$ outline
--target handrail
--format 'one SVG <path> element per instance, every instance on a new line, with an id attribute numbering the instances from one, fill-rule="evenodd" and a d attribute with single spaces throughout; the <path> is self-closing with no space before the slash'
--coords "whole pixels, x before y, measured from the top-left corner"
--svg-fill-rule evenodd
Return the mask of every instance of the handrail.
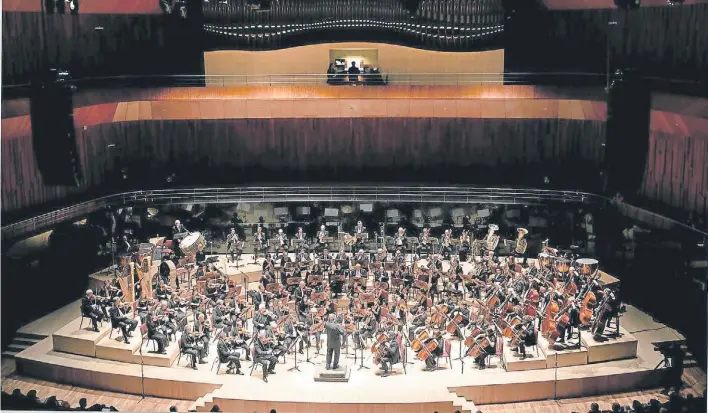
<path id="1" fill-rule="evenodd" d="M 276 186 L 254 187 L 192 188 L 140 190 L 109 195 L 63 208 L 31 218 L 2 226 L 2 239 L 10 239 L 47 229 L 56 223 L 79 218 L 103 208 L 114 206 L 155 205 L 174 203 L 212 203 L 216 204 L 231 203 L 290 202 L 385 202 L 448 203 L 521 204 L 536 205 L 548 202 L 579 203 L 588 203 L 595 195 L 578 191 L 566 191 L 558 190 L 466 187 L 447 186 L 443 187 L 419 186 L 374 186 L 354 185 L 337 187 L 329 186 Z"/>

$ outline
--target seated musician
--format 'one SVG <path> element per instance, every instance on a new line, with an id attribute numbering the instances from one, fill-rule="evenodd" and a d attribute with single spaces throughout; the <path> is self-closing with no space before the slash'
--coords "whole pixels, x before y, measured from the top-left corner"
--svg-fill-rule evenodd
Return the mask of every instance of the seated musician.
<path id="1" fill-rule="evenodd" d="M 245 322 L 242 318 L 234 317 L 232 323 L 230 330 L 230 335 L 232 338 L 232 347 L 237 348 L 242 348 L 245 352 L 246 356 L 246 360 L 250 360 L 250 353 L 248 350 L 248 342 L 251 338 L 251 336 L 244 326 Z"/>
<path id="2" fill-rule="evenodd" d="M 181 353 L 187 355 L 191 357 L 191 367 L 195 370 L 197 370 L 197 357 L 201 365 L 206 363 L 203 358 L 203 349 L 200 349 L 198 343 L 197 339 L 193 335 L 192 328 L 191 324 L 185 327 L 185 329 L 180 340 L 180 345 Z"/>
<path id="3" fill-rule="evenodd" d="M 160 280 L 161 280 L 165 283 L 169 283 L 170 279 L 170 275 L 171 269 L 168 263 L 168 258 L 166 255 L 162 257 L 162 260 L 159 266 L 159 270 Z"/>
<path id="4" fill-rule="evenodd" d="M 452 258 L 450 265 L 449 276 L 454 279 L 454 287 L 455 291 L 459 291 L 459 284 L 462 283 L 462 279 L 461 275 L 463 274 L 463 270 L 457 258 Z"/>
<path id="5" fill-rule="evenodd" d="M 173 227 L 172 225 L 172 230 L 173 236 L 177 234 L 185 233 L 189 232 L 187 228 L 182 224 L 180 220 L 175 220 Z"/>
<path id="6" fill-rule="evenodd" d="M 149 305 L 149 301 L 144 297 L 140 297 L 140 298 L 137 303 L 136 308 L 137 313 L 142 323 L 144 323 L 146 318 L 150 311 Z"/>
<path id="7" fill-rule="evenodd" d="M 425 348 L 431 341 L 437 341 L 437 346 L 431 351 L 430 351 L 425 360 L 426 367 L 425 370 L 428 371 L 432 371 L 436 369 L 437 364 L 437 360 L 442 356 L 444 348 L 444 343 L 443 334 L 441 330 L 435 330 L 433 337 L 426 339 L 423 344 Z M 427 350 L 420 350 L 424 352 Z"/>
<path id="8" fill-rule="evenodd" d="M 259 308 L 262 303 L 266 308 L 268 308 L 270 304 L 270 296 L 263 285 L 264 284 L 260 284 L 258 290 L 253 292 L 252 297 L 253 303 L 255 307 Z"/>
<path id="9" fill-rule="evenodd" d="M 366 269 L 362 269 L 361 265 L 357 263 L 352 271 L 350 275 L 352 277 L 360 277 L 365 279 L 369 276 Z"/>
<path id="10" fill-rule="evenodd" d="M 156 340 L 157 346 L 157 352 L 160 354 L 167 354 L 165 349 L 169 342 L 168 338 L 164 331 L 164 327 L 160 326 L 154 321 L 152 316 L 148 314 L 145 319 L 145 321 L 147 328 L 147 335 L 148 339 Z"/>
<path id="11" fill-rule="evenodd" d="M 438 291 L 438 286 L 441 275 L 440 271 L 434 270 L 433 270 L 431 275 L 430 276 L 430 285 L 429 292 L 428 296 L 433 300 L 435 300 L 435 298 L 438 294 L 439 290 Z"/>
<path id="12" fill-rule="evenodd" d="M 475 360 L 474 362 L 479 365 L 479 369 L 482 370 L 486 368 L 486 360 L 487 356 L 492 355 L 496 353 L 496 333 L 493 327 L 489 327 L 486 333 L 486 337 L 488 338 L 490 345 L 485 348 Z"/>
<path id="13" fill-rule="evenodd" d="M 296 304 L 299 304 L 303 299 L 306 295 L 306 286 L 304 281 L 300 281 L 298 285 L 295 289 L 293 293 L 294 301 L 295 299 Z"/>
<path id="14" fill-rule="evenodd" d="M 209 351 L 209 344 L 210 340 L 209 335 L 213 328 L 206 319 L 205 313 L 199 313 L 197 317 L 194 322 L 194 332 L 200 336 L 196 339 L 200 341 L 204 344 L 201 349 L 202 353 L 202 358 L 207 356 Z"/>
<path id="15" fill-rule="evenodd" d="M 283 345 L 289 351 L 298 337 L 298 333 L 294 323 L 293 322 L 291 316 L 283 323 L 283 330 L 284 334 Z M 300 341 L 298 350 L 301 355 L 303 351 L 303 342 Z M 289 315 L 289 311 L 287 308 L 283 310 L 285 316 Z"/>
<path id="16" fill-rule="evenodd" d="M 452 251 L 452 233 L 451 229 L 446 229 L 441 240 L 441 251 L 443 255 L 444 259 L 449 259 Z"/>
<path id="17" fill-rule="evenodd" d="M 415 335 L 415 331 L 420 328 L 426 326 L 427 313 L 421 307 L 415 306 L 410 309 L 410 313 L 413 317 L 410 328 L 409 329 L 409 333 L 408 337 L 412 339 Z"/>
<path id="18" fill-rule="evenodd" d="M 253 319 L 253 323 L 254 327 L 257 332 L 265 330 L 269 332 L 271 331 L 270 323 L 273 321 L 269 313 L 268 313 L 264 304 L 260 304 L 258 308 L 259 308 L 258 312 L 254 315 Z"/>
<path id="19" fill-rule="evenodd" d="M 521 334 L 519 342 L 518 349 L 512 349 L 518 351 L 521 355 L 524 360 L 527 356 L 526 351 L 526 347 L 536 345 L 536 334 L 534 322 L 533 318 L 529 316 L 524 316 L 523 321 L 519 328 L 522 330 L 520 333 Z"/>
<path id="20" fill-rule="evenodd" d="M 463 318 L 461 321 L 457 323 L 462 329 L 468 325 L 469 325 L 470 319 L 470 311 L 467 302 L 462 301 L 460 307 L 456 308 L 450 312 L 450 316 L 452 320 L 455 320 L 456 316 L 459 315 Z M 459 330 L 456 334 L 460 334 Z"/>
<path id="21" fill-rule="evenodd" d="M 139 323 L 135 320 L 126 316 L 127 312 L 123 309 L 123 305 L 120 298 L 115 298 L 114 305 L 109 311 L 109 316 L 110 314 L 112 329 L 121 328 L 123 339 L 126 344 L 130 344 L 128 338 L 132 337 L 132 333 L 136 328 Z"/>
<path id="22" fill-rule="evenodd" d="M 254 345 L 254 355 L 255 353 L 254 361 L 262 364 L 263 368 L 263 381 L 267 383 L 268 382 L 267 377 L 270 374 L 275 374 L 274 368 L 278 361 L 276 357 L 273 353 L 273 349 L 271 347 L 269 338 L 265 331 L 260 331 Z"/>
<path id="23" fill-rule="evenodd" d="M 185 234 L 189 232 L 187 228 L 178 220 L 176 220 L 172 228 L 173 240 L 173 250 L 177 257 L 181 257 L 183 255 L 179 246 L 182 237 L 179 235 Z"/>
<path id="24" fill-rule="evenodd" d="M 395 364 L 401 362 L 401 352 L 395 334 L 390 339 L 379 345 L 386 345 L 386 350 L 383 357 L 381 359 L 381 367 L 384 371 L 381 377 L 387 377 L 390 373 L 390 367 Z"/>
<path id="25" fill-rule="evenodd" d="M 241 366 L 239 352 L 232 348 L 227 341 L 226 333 L 221 332 L 219 336 L 219 340 L 217 346 L 217 351 L 220 363 L 227 363 L 227 374 L 231 373 L 235 370 L 235 374 L 240 375 L 244 375 L 241 371 Z"/>
<path id="26" fill-rule="evenodd" d="M 327 240 L 326 242 L 325 237 L 327 237 L 327 231 L 325 225 L 321 225 L 320 229 L 317 234 L 317 243 L 315 244 L 315 248 L 316 250 L 320 250 L 325 249 L 327 245 Z"/>
<path id="27" fill-rule="evenodd" d="M 368 255 L 363 249 L 359 249 L 357 253 L 354 257 L 354 261 L 359 262 L 359 263 L 365 261 L 369 259 Z"/>
<path id="28" fill-rule="evenodd" d="M 306 296 L 304 296 L 297 306 L 297 310 L 298 320 L 301 323 L 308 323 L 310 316 L 309 312 L 311 304 L 310 299 Z"/>
<path id="29" fill-rule="evenodd" d="M 214 323 L 214 327 L 218 329 L 224 329 L 228 323 L 228 315 L 223 300 L 218 300 L 213 310 Z"/>
<path id="30" fill-rule="evenodd" d="M 186 325 L 187 319 L 187 314 L 184 301 L 180 299 L 177 292 L 173 292 L 168 302 L 168 307 L 173 311 L 172 318 L 175 324 L 180 330 Z"/>
<path id="31" fill-rule="evenodd" d="M 349 258 L 348 253 L 345 252 L 344 248 L 341 248 L 337 254 L 335 255 L 335 259 L 338 260 L 344 260 L 348 261 Z"/>
<path id="32" fill-rule="evenodd" d="M 377 251 L 376 255 L 374 258 L 374 260 L 380 263 L 381 263 L 385 262 L 388 256 L 388 251 L 384 248 L 379 248 Z"/>
<path id="33" fill-rule="evenodd" d="M 442 272 L 442 262 L 440 258 L 441 258 L 439 254 L 433 254 L 431 258 L 428 263 L 428 268 L 431 269 L 437 269 Z"/>
<path id="34" fill-rule="evenodd" d="M 419 237 L 419 249 L 418 254 L 422 256 L 426 256 L 430 253 L 431 247 L 431 242 L 429 234 L 429 228 L 424 227 L 422 232 Z"/>
<path id="35" fill-rule="evenodd" d="M 155 291 L 156 298 L 160 301 L 167 300 L 170 296 L 170 292 L 165 284 L 161 279 L 157 288 Z"/>
<path id="36" fill-rule="evenodd" d="M 396 250 L 396 251 L 400 251 L 404 253 L 407 249 L 408 244 L 407 243 L 407 239 L 405 236 L 405 232 L 404 228 L 400 227 L 399 227 L 394 239 L 394 243 Z"/>
<path id="37" fill-rule="evenodd" d="M 118 277 L 115 274 L 110 281 L 106 281 L 105 287 L 111 302 L 115 302 L 115 298 L 122 298 L 124 294 L 120 285 Z"/>
<path id="38" fill-rule="evenodd" d="M 322 255 L 320 257 L 321 260 L 330 260 L 334 259 L 333 255 L 329 253 L 329 252 L 328 248 L 324 248 L 323 251 Z M 327 265 L 329 265 L 328 263 Z"/>
<path id="39" fill-rule="evenodd" d="M 169 336 L 174 334 L 177 330 L 176 326 L 172 320 L 173 312 L 169 309 L 169 305 L 167 301 L 161 301 L 158 308 L 155 310 L 154 319 L 156 323 L 165 327 L 165 333 Z"/>
<path id="40" fill-rule="evenodd" d="M 356 240 L 353 246 L 353 249 L 358 249 L 363 252 L 361 249 L 363 245 L 364 241 L 362 235 L 367 233 L 366 226 L 365 228 L 362 222 L 363 221 L 357 221 L 357 224 L 354 230 L 354 235 L 356 236 Z"/>
<path id="41" fill-rule="evenodd" d="M 92 290 L 86 290 L 86 296 L 82 300 L 81 309 L 82 315 L 86 317 L 91 319 L 92 326 L 94 331 L 97 332 L 99 331 L 98 326 L 98 322 L 102 320 L 104 316 L 101 311 L 99 307 L 99 298 L 94 295 Z"/>
<path id="42" fill-rule="evenodd" d="M 394 255 L 393 260 L 398 266 L 404 266 L 406 261 L 405 254 L 404 250 L 400 249 L 396 251 Z"/>
<path id="43" fill-rule="evenodd" d="M 467 262 L 469 252 L 471 247 L 470 242 L 470 237 L 468 229 L 463 229 L 462 233 L 460 237 L 460 244 L 458 252 L 460 261 Z"/>
<path id="44" fill-rule="evenodd" d="M 364 349 L 364 340 L 373 337 L 373 334 L 376 332 L 378 324 L 371 309 L 366 309 L 366 320 L 363 326 L 358 330 L 354 333 L 353 337 L 356 348 L 355 349 Z"/>

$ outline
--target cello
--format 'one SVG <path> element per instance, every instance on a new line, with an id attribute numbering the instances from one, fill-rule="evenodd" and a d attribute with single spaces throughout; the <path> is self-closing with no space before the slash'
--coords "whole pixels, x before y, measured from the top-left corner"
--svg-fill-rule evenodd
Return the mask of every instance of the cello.
<path id="1" fill-rule="evenodd" d="M 592 291 L 588 291 L 583 298 L 582 305 L 579 311 L 579 317 L 580 321 L 583 326 L 587 326 L 591 325 L 593 312 L 594 309 L 597 304 L 597 299 L 595 295 Z"/>

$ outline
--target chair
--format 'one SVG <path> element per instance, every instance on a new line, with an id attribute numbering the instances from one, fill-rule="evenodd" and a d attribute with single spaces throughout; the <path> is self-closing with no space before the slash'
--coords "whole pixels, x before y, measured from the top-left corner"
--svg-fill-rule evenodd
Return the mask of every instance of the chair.
<path id="1" fill-rule="evenodd" d="M 140 325 L 140 329 L 142 340 L 142 342 L 147 341 L 149 346 L 149 342 L 152 341 L 154 345 L 154 351 L 157 351 L 158 346 L 157 345 L 157 340 L 153 338 L 148 337 L 148 331 L 147 326 L 146 324 L 142 324 Z"/>
<path id="2" fill-rule="evenodd" d="M 91 320 L 91 317 L 88 316 L 84 314 L 83 310 L 84 309 L 80 307 L 81 319 L 79 330 L 83 329 L 82 328 L 84 319 L 88 319 Z M 102 326 L 102 320 L 101 322 L 99 319 L 98 324 Z M 89 324 L 91 324 L 91 321 L 89 321 Z"/>
<path id="3" fill-rule="evenodd" d="M 218 363 L 217 369 L 216 372 L 217 376 L 219 373 L 219 371 L 222 365 L 222 361 L 221 363 L 219 356 L 215 357 L 210 370 L 213 371 L 214 367 L 214 365 Z"/>
<path id="4" fill-rule="evenodd" d="M 451 341 L 446 339 L 445 341 L 444 339 L 444 346 L 443 353 L 441 357 L 442 358 L 446 359 L 448 366 L 452 369 L 451 348 Z M 438 366 L 436 367 L 439 367 L 439 359 L 440 361 L 439 357 L 437 361 Z"/>
<path id="5" fill-rule="evenodd" d="M 257 361 L 255 355 L 255 348 L 251 348 L 250 351 L 251 351 L 252 365 L 251 364 L 249 376 L 251 376 L 256 366 L 259 365 L 263 366 L 263 364 L 261 361 Z"/>

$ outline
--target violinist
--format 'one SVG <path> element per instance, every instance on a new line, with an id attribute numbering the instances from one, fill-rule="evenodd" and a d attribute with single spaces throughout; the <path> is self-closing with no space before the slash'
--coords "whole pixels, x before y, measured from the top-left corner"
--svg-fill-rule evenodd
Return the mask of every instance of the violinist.
<path id="1" fill-rule="evenodd" d="M 197 358 L 199 357 L 199 364 L 206 364 L 206 362 L 203 357 L 204 356 L 198 357 L 203 353 L 203 350 L 200 350 L 198 343 L 194 336 L 192 332 L 192 325 L 185 326 L 185 330 L 181 337 L 180 341 L 180 345 L 181 353 L 187 355 L 191 357 L 191 367 L 195 370 L 197 370 Z"/>
<path id="2" fill-rule="evenodd" d="M 357 349 L 364 349 L 364 340 L 373 337 L 373 335 L 377 329 L 377 323 L 371 310 L 367 309 L 365 312 L 366 316 L 365 322 L 363 326 L 353 334 L 353 339 Z"/>
<path id="3" fill-rule="evenodd" d="M 255 314 L 253 318 L 253 324 L 256 331 L 260 331 L 267 330 L 270 334 L 271 328 L 270 324 L 274 321 L 269 313 L 268 313 L 264 304 L 260 304 L 258 308 L 259 308 L 258 313 Z"/>
<path id="4" fill-rule="evenodd" d="M 241 371 L 240 357 L 238 352 L 229 345 L 227 339 L 226 335 L 223 331 L 219 336 L 219 341 L 217 345 L 217 351 L 220 363 L 227 363 L 227 374 L 234 372 L 235 368 L 235 374 L 240 375 L 244 375 Z"/>
<path id="5" fill-rule="evenodd" d="M 394 243 L 396 250 L 396 251 L 400 251 L 405 252 L 407 248 L 407 239 L 405 236 L 405 229 L 401 227 L 399 227 L 394 239 Z"/>
<path id="6" fill-rule="evenodd" d="M 110 302 L 114 302 L 116 298 L 122 298 L 124 294 L 123 294 L 118 277 L 115 274 L 110 281 L 106 280 L 104 287 L 104 295 L 110 299 Z"/>
<path id="7" fill-rule="evenodd" d="M 199 313 L 197 317 L 194 322 L 194 331 L 197 336 L 197 340 L 202 342 L 204 344 L 200 348 L 202 359 L 208 355 L 209 338 L 209 334 L 213 329 L 212 327 L 206 319 L 205 313 Z"/>
<path id="8" fill-rule="evenodd" d="M 155 291 L 156 298 L 160 301 L 167 300 L 170 296 L 170 292 L 167 287 L 163 280 L 160 280 L 159 283 L 158 287 Z"/>
<path id="9" fill-rule="evenodd" d="M 286 250 L 287 246 L 287 237 L 285 233 L 284 233 L 282 229 L 278 229 L 278 234 L 276 239 L 278 243 L 277 245 L 278 247 L 278 251 L 282 252 Z"/>
<path id="10" fill-rule="evenodd" d="M 260 363 L 263 367 L 263 381 L 267 383 L 268 382 L 267 377 L 270 374 L 275 374 L 274 368 L 278 361 L 271 347 L 269 338 L 265 331 L 260 331 L 254 345 L 255 360 L 253 361 Z"/>
<path id="11" fill-rule="evenodd" d="M 257 291 L 253 291 L 252 298 L 254 306 L 259 308 L 261 304 L 265 305 L 266 309 L 269 305 L 270 297 L 263 284 L 260 284 Z"/>
<path id="12" fill-rule="evenodd" d="M 244 329 L 242 320 L 238 318 L 235 318 L 231 329 L 232 347 L 235 349 L 242 349 L 246 356 L 246 360 L 249 361 L 251 360 L 249 349 L 248 342 L 251 338 L 249 333 Z"/>
<path id="13" fill-rule="evenodd" d="M 86 290 L 86 296 L 82 299 L 81 310 L 83 316 L 90 318 L 94 332 L 99 332 L 98 326 L 98 322 L 102 320 L 104 317 L 99 308 L 99 299 L 94 295 L 92 290 Z"/>
<path id="14" fill-rule="evenodd" d="M 149 301 L 144 297 L 140 297 L 140 298 L 137 303 L 136 308 L 139 317 L 143 323 L 150 311 L 149 305 Z"/>
<path id="15" fill-rule="evenodd" d="M 176 330 L 176 326 L 172 321 L 170 317 L 172 313 L 169 308 L 167 301 L 161 301 L 159 307 L 155 309 L 154 319 L 157 323 L 165 327 L 165 331 L 168 336 L 174 334 Z"/>
<path id="16" fill-rule="evenodd" d="M 214 323 L 214 327 L 218 329 L 222 329 L 226 328 L 228 314 L 226 313 L 226 309 L 223 300 L 219 299 L 216 303 L 216 305 L 213 310 Z"/>
<path id="17" fill-rule="evenodd" d="M 227 250 L 228 256 L 231 262 L 236 262 L 237 258 L 242 254 L 243 250 L 243 242 L 240 240 L 235 228 L 231 228 L 229 235 L 227 237 Z"/>
<path id="18" fill-rule="evenodd" d="M 390 366 L 397 363 L 401 362 L 401 352 L 395 334 L 390 339 L 380 344 L 381 346 L 385 346 L 383 354 L 381 358 L 381 367 L 384 371 L 381 377 L 386 377 L 390 375 Z"/>
<path id="19" fill-rule="evenodd" d="M 292 317 L 288 317 L 288 319 L 284 322 L 283 326 L 284 336 L 283 344 L 286 349 L 290 349 L 294 342 L 297 340 L 298 334 L 297 330 L 292 320 Z M 298 350 L 301 355 L 303 351 L 303 342 L 300 341 Z M 286 307 L 284 310 L 284 315 L 287 316 L 289 315 L 289 311 Z"/>
<path id="20" fill-rule="evenodd" d="M 322 250 L 324 249 L 326 253 L 326 250 L 327 242 L 325 238 L 327 237 L 327 231 L 325 225 L 321 225 L 320 229 L 317 234 L 317 242 L 315 246 L 316 251 L 317 250 Z"/>
<path id="21" fill-rule="evenodd" d="M 147 314 L 146 318 L 147 334 L 148 339 L 156 340 L 155 341 L 158 347 L 157 352 L 160 354 L 167 354 L 165 349 L 169 342 L 169 340 L 166 334 L 164 334 L 163 328 L 157 325 L 150 314 Z"/>
<path id="22" fill-rule="evenodd" d="M 462 281 L 461 275 L 463 274 L 463 270 L 457 258 L 452 258 L 450 265 L 449 276 L 454 279 L 454 287 L 455 291 L 459 291 L 459 285 Z"/>
<path id="23" fill-rule="evenodd" d="M 436 346 L 432 351 L 426 350 L 420 350 L 423 352 L 427 352 L 425 360 L 426 367 L 424 371 L 432 371 L 436 369 L 437 364 L 437 360 L 442 356 L 444 348 L 444 342 L 443 335 L 441 330 L 437 330 L 434 332 L 434 336 L 425 340 L 423 344 L 426 349 L 432 341 L 436 341 Z"/>
<path id="24" fill-rule="evenodd" d="M 132 332 L 137 328 L 138 322 L 135 320 L 126 316 L 127 313 L 124 309 L 120 298 L 116 298 L 113 307 L 110 308 L 109 313 L 111 320 L 111 325 L 113 329 L 120 328 L 122 332 L 122 336 L 126 344 L 130 344 L 128 338 L 132 336 Z"/>
<path id="25" fill-rule="evenodd" d="M 173 310 L 172 317 L 176 325 L 181 329 L 186 325 L 187 319 L 187 314 L 185 306 L 184 308 L 185 302 L 179 298 L 177 292 L 173 292 L 168 303 L 169 309 Z"/>
<path id="26" fill-rule="evenodd" d="M 310 316 L 309 311 L 310 313 L 311 300 L 305 295 L 299 303 L 297 308 L 298 314 L 298 321 L 301 323 L 308 323 Z"/>

